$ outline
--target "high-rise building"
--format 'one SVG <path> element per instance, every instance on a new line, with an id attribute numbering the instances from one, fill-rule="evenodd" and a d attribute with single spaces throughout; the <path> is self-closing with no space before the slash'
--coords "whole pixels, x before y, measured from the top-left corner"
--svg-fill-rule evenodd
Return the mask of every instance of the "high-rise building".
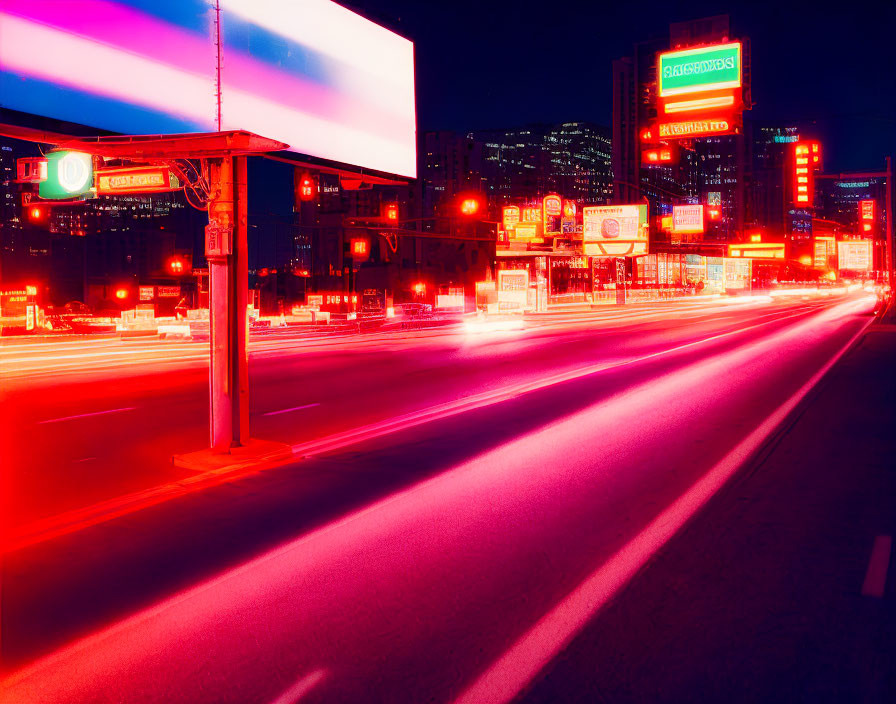
<path id="1" fill-rule="evenodd" d="M 750 122 L 747 126 L 751 133 L 752 149 L 752 177 L 749 184 L 748 211 L 746 221 L 750 224 L 764 226 L 771 234 L 782 235 L 788 233 L 788 212 L 791 208 L 790 202 L 790 180 L 789 161 L 794 145 L 799 139 L 799 129 L 796 125 L 782 126 Z"/>
<path id="2" fill-rule="evenodd" d="M 605 203 L 611 195 L 610 134 L 606 127 L 588 122 L 567 122 L 556 125 L 530 125 L 518 128 L 483 130 L 470 132 L 467 136 L 483 146 L 482 179 L 484 189 L 494 203 L 501 204 L 522 199 L 538 199 L 550 193 L 557 193 L 568 199 L 587 204 Z"/>

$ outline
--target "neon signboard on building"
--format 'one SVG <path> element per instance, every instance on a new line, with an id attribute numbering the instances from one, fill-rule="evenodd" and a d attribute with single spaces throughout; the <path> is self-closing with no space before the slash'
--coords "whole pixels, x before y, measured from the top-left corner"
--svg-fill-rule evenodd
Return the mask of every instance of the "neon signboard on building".
<path id="1" fill-rule="evenodd" d="M 512 230 L 520 220 L 520 208 L 517 206 L 505 206 L 502 210 L 502 223 L 505 230 Z"/>
<path id="2" fill-rule="evenodd" d="M 685 138 L 725 134 L 731 132 L 735 126 L 733 119 L 726 117 L 718 117 L 716 118 L 694 119 L 671 122 L 662 122 L 658 124 L 659 138 Z"/>
<path id="3" fill-rule="evenodd" d="M 805 142 L 798 142 L 794 144 L 793 157 L 793 201 L 795 205 L 803 207 L 812 207 L 814 200 L 814 168 L 812 164 L 812 157 L 810 144 Z"/>
<path id="4" fill-rule="evenodd" d="M 690 234 L 703 233 L 705 229 L 704 220 L 704 205 L 677 205 L 673 207 L 671 232 L 678 234 Z"/>
<path id="5" fill-rule="evenodd" d="M 847 240 L 837 242 L 838 254 L 838 266 L 840 270 L 859 271 L 872 271 L 873 252 L 871 240 Z"/>
<path id="6" fill-rule="evenodd" d="M 96 176 L 96 189 L 98 194 L 152 193 L 172 191 L 180 189 L 180 184 L 177 178 L 165 167 L 146 166 L 148 167 L 106 168 L 98 170 Z"/>
<path id="7" fill-rule="evenodd" d="M 752 243 L 729 244 L 728 249 L 728 256 L 732 258 L 771 259 L 785 259 L 785 243 Z"/>
<path id="8" fill-rule="evenodd" d="M 589 206 L 583 208 L 583 237 L 584 255 L 589 256 L 634 256 L 646 254 L 648 247 L 648 226 L 647 205 Z"/>
<path id="9" fill-rule="evenodd" d="M 742 46 L 740 42 L 733 42 L 724 44 L 666 52 L 659 55 L 657 71 L 660 96 L 682 95 L 733 88 L 740 88 L 742 84 Z"/>

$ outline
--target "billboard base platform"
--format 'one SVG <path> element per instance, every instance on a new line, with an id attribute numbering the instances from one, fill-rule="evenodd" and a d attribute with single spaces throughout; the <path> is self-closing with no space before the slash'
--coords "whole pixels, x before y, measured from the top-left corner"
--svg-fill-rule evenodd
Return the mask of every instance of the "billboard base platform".
<path id="1" fill-rule="evenodd" d="M 198 472 L 206 473 L 210 472 L 223 474 L 242 469 L 247 469 L 272 463 L 279 463 L 293 458 L 292 447 L 286 444 L 267 440 L 251 439 L 246 445 L 231 448 L 224 452 L 208 449 L 180 455 L 175 455 L 172 459 L 173 464 L 178 467 Z"/>

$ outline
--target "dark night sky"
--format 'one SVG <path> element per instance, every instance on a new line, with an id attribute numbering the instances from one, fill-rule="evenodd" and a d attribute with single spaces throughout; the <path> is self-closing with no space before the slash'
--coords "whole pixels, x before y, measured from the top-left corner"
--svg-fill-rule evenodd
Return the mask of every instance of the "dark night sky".
<path id="1" fill-rule="evenodd" d="M 628 1 L 598 2 L 507 0 L 350 0 L 344 3 L 416 42 L 418 130 L 519 126 L 528 122 L 582 120 L 611 124 L 611 60 L 630 53 L 633 42 L 668 34 L 668 23 L 727 13 L 731 15 L 734 33 L 752 39 L 754 119 L 793 122 L 817 121 L 817 135 L 826 141 L 826 171 L 884 168 L 884 155 L 896 152 L 896 2 L 802 2 L 757 0 L 748 3 Z"/>

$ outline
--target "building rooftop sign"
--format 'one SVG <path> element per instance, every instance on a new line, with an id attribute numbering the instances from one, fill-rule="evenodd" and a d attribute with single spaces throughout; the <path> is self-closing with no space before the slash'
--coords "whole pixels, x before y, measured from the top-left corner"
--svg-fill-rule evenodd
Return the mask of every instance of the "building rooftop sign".
<path id="1" fill-rule="evenodd" d="M 658 73 L 659 95 L 662 97 L 718 90 L 728 88 L 740 88 L 742 84 L 742 46 L 740 42 L 729 43 L 667 52 L 658 55 Z"/>

